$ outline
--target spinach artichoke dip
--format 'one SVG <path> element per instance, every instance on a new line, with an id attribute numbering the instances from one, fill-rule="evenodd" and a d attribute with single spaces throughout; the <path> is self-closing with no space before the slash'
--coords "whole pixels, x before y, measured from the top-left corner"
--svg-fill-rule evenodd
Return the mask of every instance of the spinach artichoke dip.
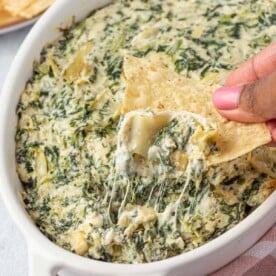
<path id="1" fill-rule="evenodd" d="M 146 58 L 153 54 L 159 54 L 168 58 L 174 72 L 191 80 L 222 84 L 226 75 L 249 57 L 276 40 L 276 1 L 234 0 L 224 1 L 190 0 L 117 0 L 94 12 L 84 20 L 65 30 L 60 38 L 44 48 L 17 106 L 18 122 L 16 137 L 16 154 L 17 170 L 24 189 L 23 198 L 27 210 L 37 226 L 51 241 L 72 252 L 92 259 L 118 263 L 143 263 L 165 259 L 194 249 L 224 233 L 242 220 L 268 197 L 275 190 L 276 176 L 276 151 L 265 146 L 259 147 L 230 161 L 208 166 L 207 157 L 217 151 L 216 139 L 217 127 L 215 123 L 199 115 L 185 111 L 159 112 L 149 109 L 132 111 L 123 115 L 122 108 L 126 85 L 123 79 L 124 57 Z"/>

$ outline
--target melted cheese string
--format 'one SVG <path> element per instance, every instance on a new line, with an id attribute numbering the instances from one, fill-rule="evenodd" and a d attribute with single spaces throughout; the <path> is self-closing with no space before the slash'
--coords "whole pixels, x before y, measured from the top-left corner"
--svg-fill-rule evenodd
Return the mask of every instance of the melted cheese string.
<path id="1" fill-rule="evenodd" d="M 112 188 L 109 201 L 107 212 L 108 218 L 111 224 L 113 225 L 115 223 L 112 221 L 111 214 L 110 216 L 111 212 L 111 206 L 112 202 L 116 189 L 118 183 L 117 181 L 118 177 L 118 173 L 119 172 L 115 171 L 115 176 L 112 184 Z"/>
<path id="2" fill-rule="evenodd" d="M 189 182 L 190 184 L 191 174 L 191 170 L 190 166 L 191 168 L 190 162 L 191 164 L 190 160 L 188 163 L 187 176 L 186 180 L 180 195 L 176 202 L 175 201 L 176 207 L 175 214 L 175 218 L 174 227 L 176 231 L 177 227 L 177 221 L 178 211 L 180 204 L 181 201 L 188 187 Z"/>
<path id="3" fill-rule="evenodd" d="M 118 214 L 118 218 L 120 217 L 124 207 L 126 203 L 127 198 L 130 188 L 131 184 L 131 180 L 130 182 L 128 178 L 126 180 L 127 182 L 127 186 L 125 194 L 122 202 L 119 208 Z"/>

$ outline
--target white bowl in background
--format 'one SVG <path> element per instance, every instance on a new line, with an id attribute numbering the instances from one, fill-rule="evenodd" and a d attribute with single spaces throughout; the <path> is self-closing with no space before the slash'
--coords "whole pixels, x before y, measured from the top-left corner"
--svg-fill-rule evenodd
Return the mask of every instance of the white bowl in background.
<path id="1" fill-rule="evenodd" d="M 34 23 L 38 20 L 39 16 L 36 17 L 31 19 L 25 20 L 21 22 L 4 27 L 0 28 L 0 35 L 6 34 L 12 32 L 13 32 L 26 27 L 29 26 Z"/>
<path id="2" fill-rule="evenodd" d="M 15 110 L 21 93 L 24 89 L 26 82 L 32 75 L 33 61 L 39 59 L 40 53 L 44 45 L 57 38 L 60 34 L 58 27 L 65 26 L 71 21 L 73 16 L 79 21 L 94 9 L 102 6 L 112 1 L 106 0 L 60 0 L 55 3 L 39 20 L 24 41 L 14 60 L 2 90 L 0 116 L 0 172 L 1 186 L 0 191 L 4 202 L 11 216 L 26 238 L 29 250 L 29 267 L 31 276 L 42 276 L 55 275 L 59 271 L 66 272 L 66 275 L 97 275 L 121 276 L 126 275 L 161 276 L 170 275 L 174 276 L 205 275 L 217 269 L 237 257 L 254 243 L 275 223 L 276 215 L 276 191 L 271 195 L 264 203 L 245 219 L 226 233 L 202 246 L 184 254 L 161 261 L 144 264 L 116 264 L 93 260 L 79 256 L 65 250 L 51 242 L 42 234 L 28 215 L 24 208 L 20 193 L 23 189 L 16 173 L 15 154 L 15 144 L 14 139 L 17 121 Z"/>

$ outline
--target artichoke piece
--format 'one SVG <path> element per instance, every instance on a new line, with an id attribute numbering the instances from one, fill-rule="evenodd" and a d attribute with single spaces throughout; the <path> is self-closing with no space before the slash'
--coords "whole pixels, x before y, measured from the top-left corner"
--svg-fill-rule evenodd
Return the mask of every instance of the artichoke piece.
<path id="1" fill-rule="evenodd" d="M 74 59 L 73 60 L 69 65 L 65 71 L 64 74 L 64 78 L 67 82 L 71 83 L 77 81 L 78 81 L 82 82 L 85 77 L 90 75 L 93 71 L 93 67 L 91 65 L 87 64 L 85 60 L 85 56 L 91 51 L 92 47 L 92 43 L 88 41 L 88 43 L 81 47 L 77 52 Z"/>
<path id="2" fill-rule="evenodd" d="M 276 149 L 271 148 L 267 147 L 259 147 L 259 148 L 252 152 L 248 155 L 248 160 L 253 167 L 258 171 L 265 174 L 274 179 L 276 179 Z"/>

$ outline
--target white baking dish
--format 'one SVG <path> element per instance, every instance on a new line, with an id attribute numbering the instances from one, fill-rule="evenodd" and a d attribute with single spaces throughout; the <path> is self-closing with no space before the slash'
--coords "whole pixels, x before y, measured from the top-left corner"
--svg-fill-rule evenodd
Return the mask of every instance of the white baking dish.
<path id="1" fill-rule="evenodd" d="M 38 229 L 28 215 L 23 206 L 20 194 L 22 188 L 15 170 L 15 147 L 14 138 L 17 119 L 15 110 L 20 94 L 23 90 L 26 82 L 32 73 L 33 60 L 39 58 L 40 51 L 45 44 L 59 36 L 58 27 L 66 25 L 71 21 L 73 16 L 79 21 L 95 8 L 102 6 L 111 1 L 105 0 L 81 0 L 77 1 L 71 0 L 60 0 L 55 3 L 41 18 L 24 41 L 15 59 L 7 78 L 2 92 L 0 122 L 0 147 L 1 157 L 0 162 L 1 194 L 5 204 L 14 220 L 23 233 L 28 243 L 30 264 L 30 275 L 37 276 L 55 275 L 59 271 L 65 271 L 67 275 L 142 275 L 146 276 L 165 275 L 204 275 L 213 271 L 224 265 L 239 255 L 256 241 L 275 223 L 276 215 L 276 191 L 271 195 L 262 205 L 238 225 L 226 233 L 212 241 L 190 252 L 166 260 L 148 264 L 130 265 L 106 263 L 81 257 L 67 251 L 50 242 Z"/>

